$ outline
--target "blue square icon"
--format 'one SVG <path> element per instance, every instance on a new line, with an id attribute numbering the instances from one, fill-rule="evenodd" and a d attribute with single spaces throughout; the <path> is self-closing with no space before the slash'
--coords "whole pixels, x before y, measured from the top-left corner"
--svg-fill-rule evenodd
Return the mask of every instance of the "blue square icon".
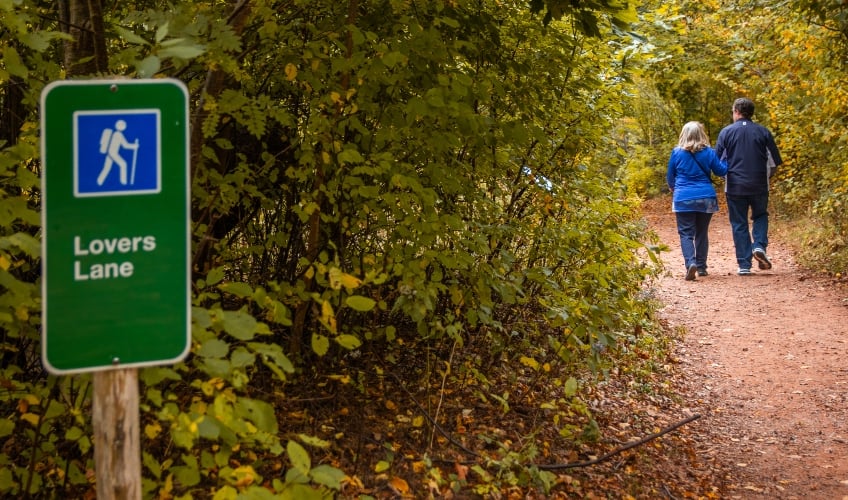
<path id="1" fill-rule="evenodd" d="M 78 111 L 74 113 L 74 197 L 86 197 L 152 194 L 161 192 L 160 113 L 159 109 L 140 110 Z"/>

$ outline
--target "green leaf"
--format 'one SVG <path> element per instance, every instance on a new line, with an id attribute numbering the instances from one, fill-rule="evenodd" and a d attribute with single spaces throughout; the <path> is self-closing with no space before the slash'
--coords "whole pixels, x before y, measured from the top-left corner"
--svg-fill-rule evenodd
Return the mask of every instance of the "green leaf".
<path id="1" fill-rule="evenodd" d="M 54 399 L 49 401 L 47 408 L 42 418 L 46 420 L 51 420 L 56 417 L 61 416 L 67 414 L 67 406 L 62 401 Z"/>
<path id="2" fill-rule="evenodd" d="M 2 53 L 3 58 L 6 69 L 10 74 L 22 78 L 27 78 L 28 74 L 28 69 L 21 59 L 17 50 L 12 47 L 6 46 L 8 47 L 3 48 Z"/>
<path id="3" fill-rule="evenodd" d="M 301 441 L 308 445 L 319 448 L 327 448 L 332 444 L 328 441 L 312 436 L 300 433 L 297 436 Z"/>
<path id="4" fill-rule="evenodd" d="M 22 188 L 27 189 L 40 186 L 40 181 L 39 177 L 28 168 L 22 165 L 18 168 L 16 173 L 17 181 L 17 185 Z"/>
<path id="5" fill-rule="evenodd" d="M 337 158 L 340 164 L 361 163 L 365 160 L 360 153 L 356 149 L 348 148 L 338 153 Z"/>
<path id="6" fill-rule="evenodd" d="M 225 378 L 230 374 L 231 370 L 229 360 L 224 359 L 206 358 L 202 361 L 203 370 L 210 376 Z"/>
<path id="7" fill-rule="evenodd" d="M 299 443 L 289 440 L 286 447 L 287 454 L 292 464 L 293 468 L 304 475 L 308 475 L 311 468 L 311 461 L 308 453 Z"/>
<path id="8" fill-rule="evenodd" d="M 326 336 L 315 333 L 313 333 L 311 343 L 313 351 L 317 354 L 321 356 L 326 355 L 329 349 L 329 340 Z"/>
<path id="9" fill-rule="evenodd" d="M 171 466 L 170 471 L 183 487 L 191 487 L 200 483 L 201 477 L 197 458 L 191 455 L 182 455 L 182 459 L 185 464 L 184 466 Z"/>
<path id="10" fill-rule="evenodd" d="M 65 439 L 72 441 L 76 441 L 78 439 L 83 435 L 83 431 L 79 427 L 75 426 L 67 430 L 65 434 Z"/>
<path id="11" fill-rule="evenodd" d="M 239 282 L 231 282 L 227 283 L 219 284 L 218 288 L 223 291 L 234 295 L 240 298 L 250 297 L 253 293 L 253 290 L 251 286 L 245 283 Z"/>
<path id="12" fill-rule="evenodd" d="M 155 42 L 158 43 L 162 42 L 167 36 L 169 32 L 169 26 L 168 22 L 167 21 L 156 30 L 155 38 Z"/>
<path id="13" fill-rule="evenodd" d="M 178 45 L 162 49 L 157 52 L 157 54 L 160 58 L 165 59 L 171 57 L 183 59 L 191 59 L 200 56 L 206 51 L 202 46 L 191 44 L 189 45 Z"/>
<path id="14" fill-rule="evenodd" d="M 247 418 L 254 423 L 259 430 L 272 434 L 278 433 L 278 425 L 275 408 L 271 405 L 263 401 L 246 398 L 239 398 L 235 406 L 238 415 L 242 417 Z"/>
<path id="15" fill-rule="evenodd" d="M 578 383 L 575 377 L 570 377 L 567 381 L 564 387 L 564 392 L 567 397 L 572 397 L 576 395 L 578 387 Z"/>
<path id="16" fill-rule="evenodd" d="M 345 301 L 346 305 L 350 307 L 355 310 L 362 312 L 367 312 L 373 309 L 376 305 L 376 301 L 370 298 L 362 296 L 356 295 L 346 297 Z"/>
<path id="17" fill-rule="evenodd" d="M 391 51 L 382 56 L 382 60 L 385 65 L 390 68 L 394 66 L 399 65 L 404 63 L 408 60 L 407 56 L 400 52 L 396 51 Z"/>
<path id="18" fill-rule="evenodd" d="M 12 421 L 7 418 L 2 418 L 0 421 L 0 437 L 4 437 L 10 435 L 14 431 L 15 425 Z"/>
<path id="19" fill-rule="evenodd" d="M 141 37 L 137 35 L 133 32 L 118 25 L 113 25 L 113 27 L 122 38 L 129 43 L 133 44 L 144 45 L 150 45 L 150 43 L 145 40 Z"/>
<path id="20" fill-rule="evenodd" d="M 11 468 L 7 467 L 2 467 L 4 468 L 0 468 L 0 491 L 11 492 L 17 485 L 12 474 Z"/>
<path id="21" fill-rule="evenodd" d="M 299 469 L 292 467 L 287 470 L 285 476 L 285 481 L 287 484 L 287 488 L 291 487 L 288 485 L 294 485 L 307 484 L 310 480 L 307 474 L 304 473 Z M 298 497 L 292 497 L 295 498 L 300 498 Z"/>
<path id="22" fill-rule="evenodd" d="M 77 441 L 77 445 L 80 452 L 84 454 L 88 453 L 91 448 L 92 448 L 92 444 L 90 439 L 88 435 L 84 435 Z"/>
<path id="23" fill-rule="evenodd" d="M 211 338 L 204 341 L 201 345 L 197 352 L 197 356 L 212 358 L 224 358 L 229 352 L 229 344 L 226 342 L 217 338 Z"/>
<path id="24" fill-rule="evenodd" d="M 224 278 L 225 274 L 225 270 L 224 266 L 220 266 L 210 270 L 206 277 L 206 281 L 207 285 L 214 285 L 220 282 Z"/>
<path id="25" fill-rule="evenodd" d="M 339 490 L 341 487 L 341 481 L 346 477 L 345 473 L 338 469 L 325 464 L 322 464 L 317 466 L 310 471 L 310 476 L 315 483 L 323 485 L 335 490 Z"/>
<path id="26" fill-rule="evenodd" d="M 233 353 L 230 359 L 231 365 L 233 369 L 241 369 L 246 367 L 251 366 L 255 363 L 255 354 L 249 351 L 243 347 L 238 347 Z"/>
<path id="27" fill-rule="evenodd" d="M 30 257 L 40 257 L 40 242 L 29 234 L 19 232 L 5 238 L 0 238 L 0 248 L 7 249 L 14 248 L 18 248 L 25 252 Z"/>
<path id="28" fill-rule="evenodd" d="M 19 33 L 17 36 L 17 40 L 36 52 L 41 52 L 49 49 L 53 40 L 60 39 L 70 39 L 69 35 L 64 33 L 47 31 L 36 31 L 38 32 Z"/>
<path id="29" fill-rule="evenodd" d="M 273 322 L 277 323 L 283 326 L 292 326 L 291 312 L 288 307 L 287 307 L 279 301 L 273 300 L 268 307 L 272 313 Z"/>
<path id="30" fill-rule="evenodd" d="M 154 55 L 151 55 L 139 62 L 136 66 L 136 71 L 139 77 L 144 78 L 151 78 L 161 69 L 161 62 L 160 58 Z"/>
<path id="31" fill-rule="evenodd" d="M 204 330 L 209 329 L 212 325 L 213 321 L 210 312 L 206 309 L 198 307 L 192 307 L 191 312 L 192 319 L 192 323 L 198 327 Z"/>
<path id="32" fill-rule="evenodd" d="M 156 458 L 152 454 L 142 451 L 142 463 L 147 470 L 151 472 L 156 479 L 161 478 L 162 469 L 160 464 Z"/>
<path id="33" fill-rule="evenodd" d="M 250 315 L 241 311 L 224 311 L 223 326 L 224 330 L 230 335 L 240 340 L 249 340 L 253 339 L 257 330 L 258 321 Z"/>
<path id="34" fill-rule="evenodd" d="M 361 340 L 357 337 L 353 335 L 347 334 L 341 334 L 335 338 L 336 342 L 343 347 L 349 350 L 355 349 L 361 346 Z"/>
<path id="35" fill-rule="evenodd" d="M 288 373 L 294 373 L 294 366 L 287 356 L 283 352 L 281 347 L 277 344 L 269 344 L 254 342 L 246 344 L 247 346 L 263 357 L 264 362 L 266 357 L 275 364 L 279 368 Z"/>

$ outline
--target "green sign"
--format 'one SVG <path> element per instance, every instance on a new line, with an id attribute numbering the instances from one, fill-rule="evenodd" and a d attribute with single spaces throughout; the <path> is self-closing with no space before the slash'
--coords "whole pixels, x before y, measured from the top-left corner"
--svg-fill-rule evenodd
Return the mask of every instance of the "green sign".
<path id="1" fill-rule="evenodd" d="M 186 356 L 190 345 L 190 283 L 188 102 L 185 84 L 173 79 L 97 80 L 52 82 L 41 95 L 42 182 L 43 362 L 48 371 L 58 374 L 173 363 Z"/>

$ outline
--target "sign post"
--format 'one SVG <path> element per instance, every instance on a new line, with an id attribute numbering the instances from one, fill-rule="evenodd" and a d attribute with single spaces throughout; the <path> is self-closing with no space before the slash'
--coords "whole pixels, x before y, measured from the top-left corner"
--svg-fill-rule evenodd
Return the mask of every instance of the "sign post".
<path id="1" fill-rule="evenodd" d="M 42 363 L 54 375 L 94 372 L 93 415 L 95 434 L 95 457 L 99 499 L 141 499 L 138 397 L 138 367 L 180 362 L 190 349 L 190 256 L 188 94 L 184 83 L 173 79 L 107 80 L 61 81 L 48 84 L 41 95 L 42 223 Z"/>

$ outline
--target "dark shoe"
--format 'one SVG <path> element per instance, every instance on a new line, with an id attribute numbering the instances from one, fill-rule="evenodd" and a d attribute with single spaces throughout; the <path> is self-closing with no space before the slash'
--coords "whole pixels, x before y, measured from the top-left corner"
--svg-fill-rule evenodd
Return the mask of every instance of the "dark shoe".
<path id="1" fill-rule="evenodd" d="M 753 256 L 757 261 L 759 269 L 764 270 L 768 270 L 772 268 L 772 264 L 770 260 L 765 253 L 764 249 L 758 247 L 753 250 Z"/>
<path id="2" fill-rule="evenodd" d="M 751 270 L 746 268 L 739 268 L 737 272 L 738 275 L 741 276 L 748 276 L 752 274 Z"/>
<path id="3" fill-rule="evenodd" d="M 684 280 L 691 281 L 696 279 L 697 270 L 697 266 L 693 264 L 688 267 L 687 272 Z"/>
<path id="4" fill-rule="evenodd" d="M 706 269 L 698 269 L 697 273 L 699 277 L 700 276 L 708 276 L 708 273 Z"/>

